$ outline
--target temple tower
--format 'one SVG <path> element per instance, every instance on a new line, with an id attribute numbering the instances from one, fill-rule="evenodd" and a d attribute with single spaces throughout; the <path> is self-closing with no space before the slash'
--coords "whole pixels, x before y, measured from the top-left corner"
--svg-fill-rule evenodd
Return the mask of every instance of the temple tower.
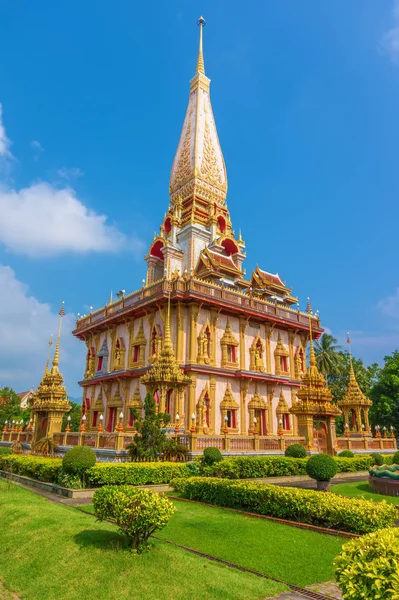
<path id="1" fill-rule="evenodd" d="M 52 343 L 50 338 L 48 357 L 43 377 L 31 401 L 31 412 L 34 419 L 34 434 L 33 445 L 39 440 L 44 437 L 51 437 L 55 433 L 61 432 L 61 428 L 63 415 L 71 410 L 63 378 L 59 370 L 59 354 L 62 319 L 65 313 L 63 305 L 60 314 L 60 321 L 55 351 L 51 369 L 49 371 L 50 348 Z"/>

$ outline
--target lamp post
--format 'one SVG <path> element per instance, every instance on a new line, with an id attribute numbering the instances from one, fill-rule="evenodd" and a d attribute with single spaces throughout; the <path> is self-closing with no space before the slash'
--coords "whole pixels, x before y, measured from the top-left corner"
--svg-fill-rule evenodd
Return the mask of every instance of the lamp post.
<path id="1" fill-rule="evenodd" d="M 119 419 L 118 432 L 123 432 L 124 428 L 123 427 L 123 418 L 124 416 L 122 410 L 119 415 Z"/>
<path id="2" fill-rule="evenodd" d="M 377 425 L 375 426 L 376 434 L 376 438 L 381 438 L 380 427 L 381 426 Z"/>
<path id="3" fill-rule="evenodd" d="M 345 435 L 348 439 L 350 437 L 349 424 L 347 423 L 345 423 Z"/>
<path id="4" fill-rule="evenodd" d="M 391 424 L 390 428 L 391 434 L 391 438 L 395 438 L 394 429 L 394 428 Z"/>
<path id="5" fill-rule="evenodd" d="M 362 437 L 364 438 L 366 435 L 365 428 L 365 424 L 363 424 L 361 425 L 362 431 Z"/>
<path id="6" fill-rule="evenodd" d="M 387 438 L 387 429 L 385 425 L 383 428 L 383 433 L 384 431 L 383 436 L 385 438 Z"/>
<path id="7" fill-rule="evenodd" d="M 278 435 L 282 436 L 284 432 L 283 426 L 283 422 L 282 419 L 279 419 L 279 422 Z"/>
<path id="8" fill-rule="evenodd" d="M 8 422 L 9 421 L 5 420 L 3 428 L 3 432 L 7 432 L 7 426 Z"/>
<path id="9" fill-rule="evenodd" d="M 103 414 L 100 414 L 99 419 L 99 423 L 97 429 L 98 432 L 102 432 L 103 430 L 103 418 L 104 420 Z"/>
<path id="10" fill-rule="evenodd" d="M 29 420 L 28 429 L 27 427 L 28 431 L 30 431 L 32 430 L 32 426 L 33 420 L 31 417 Z"/>
<path id="11" fill-rule="evenodd" d="M 258 418 L 254 417 L 253 422 L 253 433 L 255 437 L 257 434 L 257 419 Z"/>
<path id="12" fill-rule="evenodd" d="M 178 413 L 176 413 L 175 420 L 175 431 L 176 439 L 177 439 L 180 432 L 180 428 L 179 423 L 180 417 Z"/>
<path id="13" fill-rule="evenodd" d="M 86 419 L 86 415 L 83 415 L 81 421 L 80 432 L 84 432 L 86 431 L 85 426 Z"/>
<path id="14" fill-rule="evenodd" d="M 72 416 L 68 415 L 67 420 L 67 425 L 65 430 L 66 432 L 70 432 L 71 430 L 70 425 L 71 417 Z"/>
<path id="15" fill-rule="evenodd" d="M 195 424 L 196 416 L 194 412 L 191 415 L 191 426 L 190 431 L 191 433 L 195 433 L 196 432 L 196 428 Z"/>
<path id="16" fill-rule="evenodd" d="M 15 432 L 15 421 L 13 418 L 12 422 L 12 426 L 11 431 L 14 432 Z"/>

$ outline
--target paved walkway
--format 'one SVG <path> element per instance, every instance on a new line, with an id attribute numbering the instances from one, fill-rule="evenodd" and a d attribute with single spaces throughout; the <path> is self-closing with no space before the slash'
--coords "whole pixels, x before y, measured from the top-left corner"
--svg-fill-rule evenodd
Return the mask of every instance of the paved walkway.
<path id="1" fill-rule="evenodd" d="M 307 587 L 308 590 L 322 594 L 326 596 L 332 600 L 343 600 L 342 595 L 338 587 L 335 583 L 331 582 L 324 582 L 326 583 L 313 584 Z M 278 596 L 267 600 L 304 600 L 305 597 L 295 592 L 286 592 Z"/>

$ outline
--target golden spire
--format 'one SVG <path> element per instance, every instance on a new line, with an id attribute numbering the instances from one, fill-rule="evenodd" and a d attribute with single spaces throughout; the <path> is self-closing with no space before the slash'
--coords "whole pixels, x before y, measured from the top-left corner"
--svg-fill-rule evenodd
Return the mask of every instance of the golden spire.
<path id="1" fill-rule="evenodd" d="M 355 408 L 358 406 L 371 406 L 372 402 L 370 399 L 368 399 L 362 391 L 358 383 L 354 372 L 352 356 L 351 351 L 351 344 L 350 335 L 348 331 L 347 336 L 347 343 L 349 347 L 350 365 L 350 370 L 349 381 L 347 389 L 344 396 L 338 403 L 338 405 L 343 407 L 350 408 Z"/>
<path id="2" fill-rule="evenodd" d="M 52 365 L 52 372 L 57 372 L 58 370 L 59 358 L 59 353 L 60 339 L 62 324 L 62 319 L 65 314 L 64 304 L 64 300 L 62 303 L 62 307 L 59 313 L 60 319 L 60 320 L 57 339 L 56 345 L 55 352 Z"/>
<path id="3" fill-rule="evenodd" d="M 205 71 L 203 55 L 203 27 L 206 23 L 205 19 L 201 16 L 198 20 L 197 22 L 200 29 L 199 45 L 199 49 L 196 70 L 197 75 L 198 73 L 205 74 Z"/>
<path id="4" fill-rule="evenodd" d="M 113 302 L 113 294 L 112 289 L 110 293 L 109 305 L 111 305 Z"/>
<path id="5" fill-rule="evenodd" d="M 309 326 L 310 344 L 310 356 L 309 354 L 310 360 L 310 366 L 312 367 L 316 367 L 316 360 L 314 350 L 313 340 L 312 333 L 311 312 L 312 311 L 308 311 Z M 310 302 L 308 298 L 308 303 L 310 306 Z"/>

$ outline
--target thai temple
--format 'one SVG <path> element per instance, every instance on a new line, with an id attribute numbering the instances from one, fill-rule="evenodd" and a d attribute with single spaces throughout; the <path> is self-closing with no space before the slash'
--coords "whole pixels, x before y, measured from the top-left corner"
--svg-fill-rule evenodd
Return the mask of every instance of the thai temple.
<path id="1" fill-rule="evenodd" d="M 301 416 L 290 408 L 296 405 L 305 366 L 306 348 L 311 330 L 314 338 L 322 334 L 318 316 L 300 311 L 291 289 L 278 274 L 269 272 L 266 265 L 257 266 L 249 277 L 244 267 L 246 254 L 244 239 L 234 231 L 227 203 L 227 173 L 211 104 L 209 79 L 206 74 L 202 43 L 204 19 L 199 19 L 199 50 L 195 73 L 190 83 L 188 105 L 170 176 L 170 203 L 146 255 L 147 274 L 141 288 L 78 320 L 74 334 L 86 343 L 87 355 L 83 386 L 83 410 L 88 430 L 97 428 L 99 416 L 103 415 L 105 431 L 112 432 L 122 412 L 126 432 L 135 428 L 129 407 L 141 408 L 147 390 L 153 393 L 160 411 L 170 413 L 172 427 L 178 426 L 187 433 L 194 432 L 210 436 L 228 434 L 240 436 L 300 436 Z"/>
<path id="2" fill-rule="evenodd" d="M 210 100 L 210 80 L 205 73 L 202 39 L 205 19 L 198 20 L 200 36 L 196 71 L 190 83 L 188 106 L 170 176 L 170 203 L 146 255 L 147 272 L 140 289 L 127 295 L 122 290 L 102 308 L 80 318 L 73 333 L 86 344 L 87 351 L 83 377 L 82 419 L 79 432 L 72 432 L 69 425 L 61 432 L 62 416 L 71 409 L 58 365 L 63 306 L 60 312 L 60 325 L 53 362 L 49 370 L 50 352 L 42 380 L 30 403 L 32 418 L 26 431 L 14 421 L 5 425 L 1 440 L 35 442 L 50 435 L 58 448 L 82 444 L 112 452 L 123 450 L 133 439 L 136 412 L 142 413 L 146 394 L 153 394 L 158 412 L 169 414 L 168 434 L 176 436 L 192 455 L 211 445 L 231 454 L 246 452 L 281 453 L 291 444 L 299 442 L 310 452 L 326 452 L 333 454 L 344 448 L 362 452 L 373 449 L 395 450 L 396 442 L 392 427 L 389 438 L 386 428 L 372 437 L 368 415 L 371 404 L 358 385 L 350 355 L 350 378 L 346 395 L 337 406 L 323 376 L 318 370 L 313 343 L 323 332 L 318 315 L 313 313 L 309 301 L 305 312 L 300 311 L 297 299 L 278 273 L 269 272 L 266 265 L 259 266 L 248 276 L 245 269 L 245 241 L 233 229 L 227 204 L 227 173 Z M 345 434 L 336 439 L 336 417 L 344 414 Z M 306 367 L 306 350 L 309 343 L 309 363 Z"/>

